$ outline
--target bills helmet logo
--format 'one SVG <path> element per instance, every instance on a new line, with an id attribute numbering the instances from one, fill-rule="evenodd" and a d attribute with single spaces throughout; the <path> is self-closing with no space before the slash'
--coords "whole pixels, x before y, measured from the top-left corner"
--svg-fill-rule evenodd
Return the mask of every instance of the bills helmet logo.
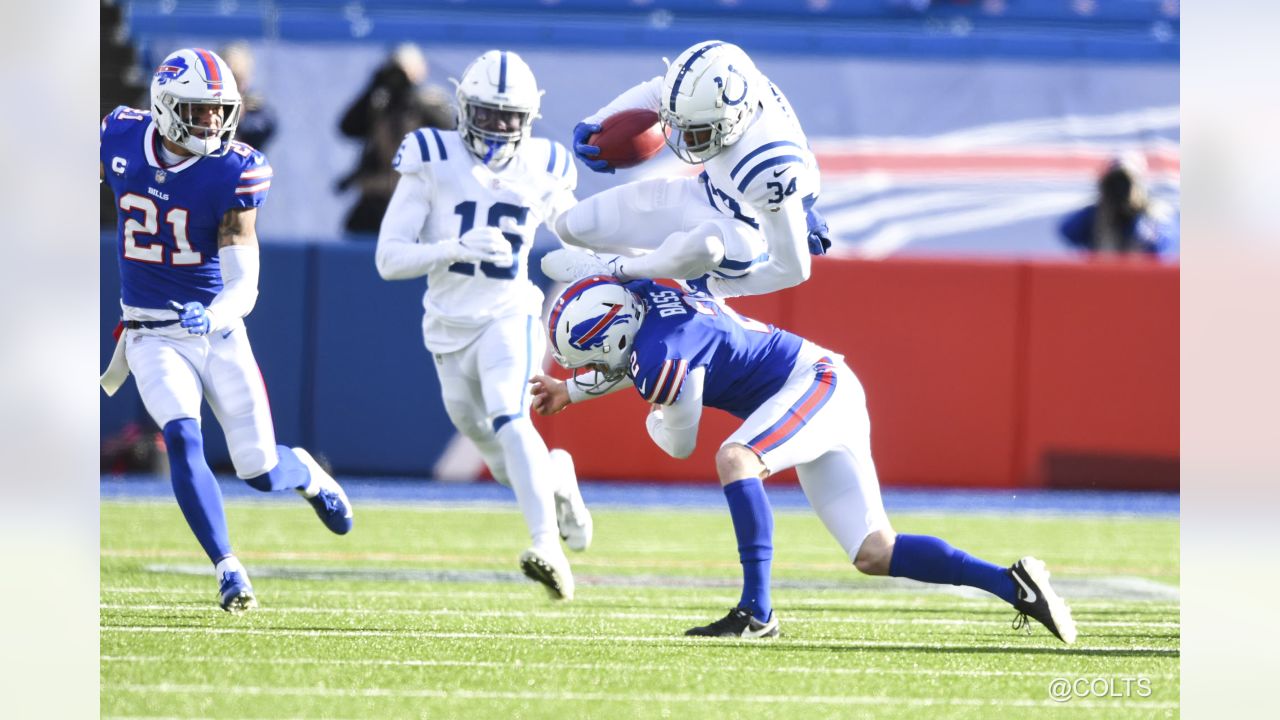
<path id="1" fill-rule="evenodd" d="M 167 84 L 170 80 L 175 80 L 189 69 L 186 60 L 179 54 L 168 59 L 160 65 L 155 74 L 158 83 L 162 85 Z"/>
<path id="2" fill-rule="evenodd" d="M 576 349 L 585 351 L 603 345 L 608 335 L 609 330 L 616 324 L 631 320 L 633 316 L 629 313 L 621 313 L 623 306 L 619 304 L 608 304 L 605 314 L 585 321 L 572 328 L 570 335 L 570 344 Z"/>

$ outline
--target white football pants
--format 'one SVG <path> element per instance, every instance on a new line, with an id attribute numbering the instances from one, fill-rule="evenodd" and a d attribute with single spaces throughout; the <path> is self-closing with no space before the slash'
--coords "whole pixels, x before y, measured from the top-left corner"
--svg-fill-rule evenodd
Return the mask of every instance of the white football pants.
<path id="1" fill-rule="evenodd" d="M 767 252 L 767 243 L 762 233 L 748 224 L 723 214 L 709 204 L 706 198 L 706 186 L 696 177 L 647 179 L 623 184 L 583 199 L 559 219 L 556 228 L 564 241 L 599 251 L 635 256 L 635 251 L 654 252 L 655 260 L 662 255 L 664 262 L 651 268 L 645 260 L 622 263 L 629 277 L 692 279 L 713 271 L 724 277 L 741 276 Z M 714 254 L 705 241 L 709 237 L 715 238 L 722 251 Z"/>
<path id="2" fill-rule="evenodd" d="M 540 319 L 532 316 L 518 315 L 492 321 L 469 345 L 455 352 L 434 354 L 445 409 L 455 427 L 475 443 L 495 479 L 513 489 L 535 545 L 558 544 L 553 495 L 563 479 L 555 475 L 545 443 L 532 425 L 529 414 L 532 395 L 529 380 L 533 374 L 541 372 L 546 343 Z"/>
<path id="3" fill-rule="evenodd" d="M 870 445 L 870 425 L 864 389 L 841 356 L 806 341 L 787 381 L 776 394 L 764 403 L 721 445 L 740 444 L 752 449 L 772 474 L 795 466 L 804 493 L 825 526 L 853 561 L 865 538 L 874 531 L 891 528 L 882 500 Z"/>
<path id="4" fill-rule="evenodd" d="M 147 411 L 161 428 L 175 419 L 191 418 L 199 422 L 202 397 L 207 400 L 224 432 L 236 474 L 242 479 L 256 477 L 276 466 L 278 460 L 276 442 L 266 389 L 243 323 L 239 322 L 230 330 L 216 331 L 204 336 L 191 335 L 178 326 L 155 329 L 128 330 L 124 339 L 126 357 Z"/>

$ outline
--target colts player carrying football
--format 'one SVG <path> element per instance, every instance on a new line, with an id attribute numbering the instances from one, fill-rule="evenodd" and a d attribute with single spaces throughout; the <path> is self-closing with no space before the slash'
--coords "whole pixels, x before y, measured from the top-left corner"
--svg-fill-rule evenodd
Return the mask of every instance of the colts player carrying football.
<path id="1" fill-rule="evenodd" d="M 257 605 L 246 571 L 232 552 L 219 485 L 205 459 L 199 422 L 202 395 L 207 399 L 224 431 L 237 476 L 259 491 L 295 489 L 308 499 L 327 528 L 341 535 L 352 529 L 352 508 L 342 488 L 302 449 L 276 445 L 266 390 L 242 321 L 255 305 L 258 292 L 259 252 L 254 220 L 271 184 L 272 170 L 263 153 L 233 139 L 243 106 L 234 78 L 224 60 L 208 50 L 193 48 L 171 53 L 158 68 L 151 83 L 151 112 L 119 106 L 101 122 L 100 170 L 117 201 L 123 315 L 116 350 L 101 386 L 111 396 L 132 371 L 147 411 L 164 432 L 175 497 L 193 533 L 214 565 L 223 609 L 238 613 Z"/>
<path id="2" fill-rule="evenodd" d="M 971 555 L 934 536 L 895 534 L 883 507 L 871 451 L 864 389 L 842 356 L 788 332 L 738 315 L 722 303 L 702 295 L 689 295 L 644 279 L 623 284 L 608 275 L 586 277 L 567 288 L 554 304 L 547 324 L 554 358 L 568 369 L 590 368 L 613 391 L 631 386 L 652 406 L 645 425 L 655 443 L 674 458 L 687 458 L 694 450 L 703 406 L 723 409 L 744 421 L 721 445 L 716 456 L 717 472 L 728 502 L 744 576 L 741 600 L 723 619 L 687 631 L 686 635 L 753 638 L 772 637 L 779 634 L 779 622 L 770 599 L 773 518 L 761 481 L 793 466 L 811 506 L 859 572 L 984 589 L 1011 604 L 1017 612 L 1016 629 L 1033 617 L 1066 643 L 1074 642 L 1077 631 L 1068 606 L 1052 589 L 1044 563 L 1028 555 L 1006 569 Z M 572 384 L 541 375 L 535 379 L 535 407 L 540 414 L 552 414 L 590 395 L 571 394 Z"/>
<path id="3" fill-rule="evenodd" d="M 552 599 L 572 599 L 575 583 L 556 531 L 574 551 L 586 550 L 592 538 L 592 519 L 580 496 L 570 455 L 561 450 L 549 451 L 529 418 L 529 378 L 540 369 L 546 347 L 540 321 L 544 295 L 528 279 L 527 262 L 538 224 L 550 226 L 575 203 L 576 172 L 570 154 L 558 143 L 530 136 L 532 122 L 537 118 L 542 93 L 529 66 L 514 52 L 490 50 L 471 63 L 457 82 L 458 132 L 424 128 L 406 135 L 393 164 L 401 175 L 381 224 L 376 253 L 377 270 L 386 281 L 427 277 L 423 327 L 425 345 L 434 357 L 446 410 L 457 430 L 475 443 L 496 480 L 512 487 L 531 534 L 532 546 L 519 557 L 523 573 L 545 585 Z"/>
<path id="4" fill-rule="evenodd" d="M 704 41 L 685 50 L 661 75 L 635 86 L 577 125 L 574 131 L 574 151 L 585 165 L 596 172 L 614 172 L 609 163 L 596 157 L 601 149 L 587 143 L 605 118 L 626 110 L 645 109 L 658 113 L 668 146 L 681 160 L 704 168 L 697 177 L 659 178 L 627 183 L 585 199 L 555 223 L 561 240 L 601 254 L 569 248 L 547 254 L 541 268 L 552 278 L 567 283 L 592 273 L 612 274 L 622 280 L 672 278 L 717 297 L 763 294 L 799 284 L 810 276 L 810 254 L 823 254 L 829 246 L 826 224 L 812 208 L 821 190 L 818 165 L 794 111 L 781 91 L 763 75 L 740 47 L 720 41 Z"/>

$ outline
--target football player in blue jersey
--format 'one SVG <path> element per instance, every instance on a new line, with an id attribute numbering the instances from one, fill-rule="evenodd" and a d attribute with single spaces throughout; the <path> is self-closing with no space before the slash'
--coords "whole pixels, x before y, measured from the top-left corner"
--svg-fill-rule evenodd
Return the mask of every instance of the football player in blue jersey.
<path id="1" fill-rule="evenodd" d="M 773 515 L 761 482 L 771 474 L 794 467 L 811 506 L 860 572 L 982 588 L 1011 604 L 1018 613 L 1015 627 L 1025 627 L 1029 615 L 1066 643 L 1075 641 L 1076 629 L 1068 606 L 1052 589 L 1044 563 L 1028 555 L 1006 569 L 973 556 L 933 536 L 895 534 L 883 507 L 870 448 L 868 416 L 863 388 L 841 356 L 786 331 L 742 317 L 708 295 L 691 295 L 647 280 L 623 284 L 610 276 L 589 276 L 568 287 L 553 306 L 548 323 L 554 359 L 566 368 L 589 371 L 567 382 L 540 375 L 533 380 L 536 411 L 550 415 L 573 403 L 632 386 L 652 407 L 645 423 L 652 440 L 671 456 L 684 459 L 692 453 L 703 406 L 726 410 L 744 422 L 718 449 L 716 463 L 737 538 L 745 582 L 740 601 L 723 619 L 686 631 L 689 636 L 776 637 L 780 624 L 770 602 Z"/>
<path id="2" fill-rule="evenodd" d="M 225 434 L 237 476 L 259 491 L 297 490 L 331 531 L 343 535 L 352 529 L 352 508 L 342 488 L 304 449 L 277 446 L 264 382 L 251 349 L 243 320 L 255 304 L 258 292 L 259 252 L 254 219 L 271 186 L 272 170 L 263 153 L 233 139 L 242 107 L 235 80 L 225 62 L 212 51 L 192 47 L 171 53 L 160 65 L 151 80 L 151 111 L 118 106 L 101 122 L 100 173 L 115 194 L 118 212 L 118 261 L 121 279 L 123 319 L 117 329 L 117 347 L 101 384 L 111 396 L 131 371 L 148 412 L 163 431 L 175 497 L 193 533 L 214 565 L 222 608 L 239 613 L 257 605 L 247 572 L 232 551 L 219 486 L 205 458 L 199 422 L 202 396 L 207 399 Z"/>
<path id="3" fill-rule="evenodd" d="M 423 306 L 423 339 L 434 360 L 446 412 L 458 431 L 473 442 L 496 480 L 512 488 L 533 542 L 518 558 L 524 574 L 543 584 L 552 599 L 572 600 L 575 586 L 569 560 L 560 545 L 561 537 L 572 551 L 585 551 L 591 543 L 594 522 L 579 493 L 571 457 L 561 449 L 549 450 L 529 418 L 528 380 L 544 359 L 544 337 L 539 326 L 544 296 L 528 278 L 528 258 L 539 224 L 549 227 L 574 204 L 577 175 L 568 150 L 558 143 L 530 135 L 543 95 L 532 70 L 517 53 L 494 49 L 482 54 L 467 67 L 457 82 L 458 130 L 423 128 L 407 134 L 393 163 L 400 177 L 381 223 L 375 259 L 380 276 L 390 281 L 426 278 Z"/>

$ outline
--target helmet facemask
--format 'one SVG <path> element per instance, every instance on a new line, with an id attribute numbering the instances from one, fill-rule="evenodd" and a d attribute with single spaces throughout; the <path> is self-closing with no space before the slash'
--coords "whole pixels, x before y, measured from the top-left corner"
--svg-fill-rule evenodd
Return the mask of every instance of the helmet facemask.
<path id="1" fill-rule="evenodd" d="M 231 99 L 188 101 L 166 92 L 157 99 L 166 109 L 170 119 L 162 128 L 164 137 L 199 156 L 220 156 L 228 152 L 241 116 L 242 102 L 239 98 Z"/>
<path id="2" fill-rule="evenodd" d="M 588 395 L 604 392 L 628 375 L 635 336 L 643 320 L 644 305 L 613 278 L 606 276 L 593 276 L 579 281 L 568 288 L 554 304 L 549 320 L 550 350 L 557 364 L 574 371 L 572 381 Z"/>
<path id="3" fill-rule="evenodd" d="M 154 121 L 163 138 L 197 156 L 221 156 L 228 152 L 242 114 L 242 101 L 234 76 L 225 62 L 215 53 L 199 48 L 177 50 L 163 61 L 153 76 L 150 93 Z"/>
<path id="4" fill-rule="evenodd" d="M 535 112 L 527 108 L 517 108 L 485 103 L 475 99 L 467 99 L 460 93 L 458 97 L 459 111 L 459 125 L 462 129 L 462 136 L 470 151 L 486 165 L 501 165 L 513 157 L 522 141 L 530 136 L 531 127 Z"/>
<path id="5" fill-rule="evenodd" d="M 530 68 L 515 52 L 490 50 L 473 61 L 464 72 L 460 80 L 455 80 L 459 131 L 468 150 L 483 163 L 491 167 L 502 166 L 516 155 L 521 142 L 530 136 L 533 121 L 537 119 L 542 93 Z"/>
<path id="6" fill-rule="evenodd" d="M 689 48 L 667 67 L 662 86 L 662 105 L 659 112 L 667 145 L 684 163 L 701 164 L 716 156 L 739 139 L 746 130 L 759 106 L 759 93 L 763 80 L 753 63 L 740 48 L 720 41 L 709 41 Z"/>

